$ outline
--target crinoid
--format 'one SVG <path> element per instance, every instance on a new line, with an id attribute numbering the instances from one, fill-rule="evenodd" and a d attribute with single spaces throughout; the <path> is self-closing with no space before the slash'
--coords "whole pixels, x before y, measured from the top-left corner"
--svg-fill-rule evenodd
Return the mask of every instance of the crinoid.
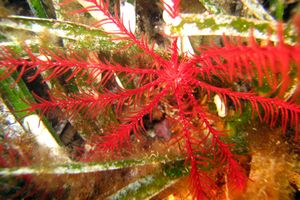
<path id="1" fill-rule="evenodd" d="M 220 172 L 226 175 L 229 186 L 243 190 L 246 186 L 247 176 L 236 160 L 232 149 L 233 145 L 226 140 L 229 130 L 221 130 L 214 125 L 215 116 L 215 109 L 209 108 L 207 103 L 217 96 L 224 107 L 230 105 L 236 113 L 242 114 L 245 109 L 251 109 L 253 120 L 257 119 L 268 124 L 272 127 L 280 125 L 284 133 L 288 129 L 293 129 L 297 140 L 300 108 L 297 103 L 298 85 L 293 81 L 300 79 L 300 45 L 285 42 L 283 25 L 278 23 L 276 27 L 276 36 L 267 38 L 264 45 L 256 41 L 255 28 L 247 39 L 239 37 L 223 37 L 221 45 L 200 46 L 197 50 L 198 53 L 182 52 L 178 44 L 184 40 L 180 34 L 165 35 L 171 43 L 168 48 L 160 49 L 143 34 L 136 36 L 116 9 L 112 16 L 109 6 L 109 1 L 103 0 L 82 0 L 86 6 L 81 9 L 73 10 L 72 14 L 85 13 L 98 13 L 103 18 L 94 24 L 95 29 L 109 26 L 114 28 L 105 31 L 107 42 L 121 54 L 127 55 L 128 62 L 121 62 L 113 57 L 107 58 L 96 51 L 92 52 L 88 49 L 76 50 L 69 48 L 63 50 L 56 48 L 41 48 L 37 51 L 30 47 L 23 48 L 21 54 L 8 47 L 1 47 L 0 56 L 0 63 L 3 79 L 18 71 L 19 75 L 18 81 L 26 71 L 36 69 L 33 75 L 28 79 L 33 80 L 42 73 L 45 81 L 49 81 L 63 76 L 66 81 L 75 81 L 77 85 L 74 91 L 66 93 L 62 91 L 50 94 L 51 98 L 47 99 L 34 95 L 38 103 L 32 102 L 26 111 L 30 113 L 37 110 L 43 115 L 48 112 L 61 110 L 70 118 L 76 119 L 78 115 L 89 120 L 109 115 L 113 118 L 105 126 L 101 127 L 102 133 L 96 134 L 89 140 L 93 150 L 85 153 L 101 154 L 109 152 L 122 152 L 124 148 L 130 148 L 130 144 L 134 138 L 142 139 L 147 131 L 145 127 L 145 118 L 153 119 L 153 113 L 159 109 L 167 122 L 171 141 L 176 144 L 180 144 L 185 163 L 189 168 L 189 173 L 194 197 L 201 199 L 214 196 L 218 187 L 210 174 Z M 182 24 L 189 19 L 180 13 L 180 0 L 167 1 L 161 0 L 164 10 L 171 21 L 170 25 L 175 29 L 186 28 Z M 204 29 L 214 25 L 218 29 L 218 19 L 214 19 L 208 14 L 203 22 Z M 253 84 L 249 90 L 244 90 L 237 89 L 236 84 L 242 82 Z M 62 8 L 75 1 L 69 0 L 61 4 Z M 260 91 L 261 86 L 269 89 L 265 94 Z M 116 81 L 116 86 L 108 87 L 112 80 Z M 244 25 L 251 29 L 250 22 Z M 196 19 L 195 24 L 200 23 L 201 19 Z M 232 19 L 232 26 L 237 22 Z M 288 90 L 291 97 L 286 96 Z"/>

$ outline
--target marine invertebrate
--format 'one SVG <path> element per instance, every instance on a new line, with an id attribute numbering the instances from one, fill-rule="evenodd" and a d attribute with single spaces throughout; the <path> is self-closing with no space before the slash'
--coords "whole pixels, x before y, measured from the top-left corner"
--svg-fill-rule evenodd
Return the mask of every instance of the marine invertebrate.
<path id="1" fill-rule="evenodd" d="M 193 195 L 199 199 L 214 195 L 217 186 L 214 181 L 209 175 L 210 171 L 225 171 L 230 186 L 243 189 L 248 179 L 236 160 L 229 144 L 224 140 L 227 130 L 219 130 L 212 124 L 213 118 L 206 104 L 201 103 L 204 97 L 210 99 L 214 95 L 218 95 L 225 105 L 230 102 L 238 112 L 242 112 L 244 104 L 248 104 L 252 110 L 253 118 L 257 115 L 260 120 L 274 126 L 280 121 L 284 133 L 288 127 L 295 129 L 295 139 L 298 135 L 298 127 L 300 108 L 298 104 L 284 99 L 284 94 L 293 85 L 293 79 L 299 79 L 300 55 L 300 45 L 291 45 L 284 42 L 282 25 L 278 25 L 278 37 L 276 42 L 268 41 L 266 46 L 260 46 L 252 35 L 246 45 L 240 41 L 236 41 L 223 37 L 224 46 L 199 46 L 199 52 L 192 55 L 180 52 L 178 41 L 183 39 L 177 35 L 165 36 L 170 39 L 170 46 L 164 51 L 155 49 L 155 44 L 150 42 L 145 34 L 137 37 L 121 18 L 116 10 L 113 16 L 109 10 L 109 1 L 101 0 L 85 0 L 86 6 L 81 9 L 73 11 L 73 13 L 86 13 L 95 12 L 101 15 L 102 19 L 95 22 L 94 27 L 113 27 L 113 31 L 105 31 L 111 41 L 118 45 L 119 51 L 136 51 L 136 55 L 126 64 L 116 60 L 101 57 L 97 52 L 92 52 L 67 49 L 67 52 L 57 49 L 50 49 L 41 48 L 37 54 L 30 48 L 24 48 L 22 56 L 7 48 L 1 48 L 0 57 L 0 65 L 3 70 L 2 77 L 6 78 L 19 69 L 19 80 L 25 72 L 36 68 L 35 72 L 29 79 L 33 80 L 39 75 L 45 73 L 44 80 L 47 81 L 67 75 L 66 82 L 75 79 L 78 83 L 76 91 L 67 94 L 60 92 L 51 95 L 49 100 L 35 95 L 38 102 L 30 105 L 28 112 L 39 110 L 42 115 L 50 111 L 61 110 L 69 117 L 76 118 L 77 114 L 90 119 L 94 119 L 101 115 L 106 115 L 111 111 L 114 119 L 107 125 L 103 127 L 103 132 L 90 138 L 92 149 L 89 153 L 112 152 L 116 151 L 120 152 L 130 144 L 133 136 L 141 138 L 146 131 L 143 119 L 148 115 L 151 121 L 154 110 L 162 112 L 173 132 L 171 136 L 175 141 L 183 146 L 183 156 L 190 167 L 190 175 L 193 191 Z M 181 19 L 179 10 L 180 0 L 162 1 L 166 12 L 176 25 L 180 27 Z M 268 94 L 263 95 L 256 91 L 235 91 L 234 84 L 238 82 L 257 82 L 257 87 L 265 86 L 270 89 Z M 112 88 L 107 86 L 113 79 L 118 83 Z M 299 93 L 296 89 L 293 95 L 294 99 Z M 71 1 L 63 1 L 63 5 L 68 5 Z"/>

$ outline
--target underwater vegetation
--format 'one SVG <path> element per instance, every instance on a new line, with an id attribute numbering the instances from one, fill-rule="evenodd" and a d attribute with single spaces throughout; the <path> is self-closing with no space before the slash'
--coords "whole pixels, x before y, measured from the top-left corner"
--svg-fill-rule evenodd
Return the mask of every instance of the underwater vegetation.
<path id="1" fill-rule="evenodd" d="M 100 198 L 117 199 L 174 198 L 176 191 L 181 198 L 210 199 L 249 199 L 255 192 L 259 198 L 271 198 L 273 188 L 282 187 L 274 199 L 292 198 L 292 191 L 300 191 L 298 177 L 299 160 L 298 156 L 300 103 L 299 98 L 300 60 L 300 15 L 296 12 L 283 22 L 285 4 L 275 1 L 270 7 L 271 14 L 257 1 L 243 1 L 233 4 L 229 7 L 213 1 L 196 1 L 199 5 L 199 11 L 189 13 L 188 1 L 172 0 L 161 0 L 156 2 L 92 0 L 80 0 L 50 1 L 46 4 L 28 0 L 35 17 L 13 16 L 8 9 L 0 20 L 0 50 L 1 96 L 23 133 L 7 128 L 2 130 L 0 149 L 0 170 L 1 196 L 13 198 L 38 198 L 95 199 Z M 153 17 L 148 23 L 145 18 L 148 11 L 142 9 L 149 4 L 153 6 L 159 14 L 160 20 Z M 140 11 L 139 18 L 129 17 L 135 10 Z M 264 177 L 271 185 L 264 187 L 267 183 L 252 177 Z M 274 177 L 278 178 L 282 184 L 277 186 Z M 280 176 L 285 168 L 287 176 Z M 171 187 L 176 187 L 172 192 L 167 190 Z M 251 184 L 252 180 L 257 183 L 256 187 Z"/>

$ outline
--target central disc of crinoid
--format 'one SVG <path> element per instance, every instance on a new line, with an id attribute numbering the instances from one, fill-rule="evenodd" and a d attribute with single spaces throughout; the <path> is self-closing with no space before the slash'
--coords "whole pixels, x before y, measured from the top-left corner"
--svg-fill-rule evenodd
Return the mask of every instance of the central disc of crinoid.
<path id="1" fill-rule="evenodd" d="M 184 63 L 181 63 L 176 65 L 167 66 L 163 69 L 160 75 L 162 77 L 167 80 L 172 81 L 170 80 L 175 81 L 176 84 L 179 84 L 183 82 L 189 82 L 191 78 L 192 78 L 194 73 L 191 71 L 190 66 Z"/>

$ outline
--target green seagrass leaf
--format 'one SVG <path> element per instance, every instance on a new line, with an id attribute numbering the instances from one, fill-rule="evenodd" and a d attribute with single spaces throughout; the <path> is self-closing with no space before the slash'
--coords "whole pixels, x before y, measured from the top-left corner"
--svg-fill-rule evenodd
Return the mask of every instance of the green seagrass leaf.
<path id="1" fill-rule="evenodd" d="M 199 1 L 205 8 L 209 13 L 214 14 L 226 14 L 226 11 L 220 6 L 218 4 L 216 0 L 199 0 Z"/>
<path id="2" fill-rule="evenodd" d="M 31 95 L 27 89 L 23 81 L 21 80 L 18 84 L 14 85 L 14 88 L 11 88 L 15 81 L 13 77 L 11 77 L 11 76 L 4 80 L 1 80 L 0 85 L 0 89 L 1 95 L 5 102 L 9 107 L 14 109 L 15 112 L 13 113 L 16 117 L 19 120 L 26 116 L 26 112 L 17 112 L 17 110 L 23 110 L 28 108 L 28 104 L 21 100 L 19 99 L 28 99 L 28 97 L 32 100 L 33 100 Z M 16 74 L 11 75 L 16 77 Z M 29 93 L 30 95 L 27 94 Z"/>
<path id="3" fill-rule="evenodd" d="M 175 158 L 174 160 L 164 157 L 149 157 L 151 158 L 146 157 L 141 159 L 124 160 L 120 160 L 101 162 L 81 162 L 61 163 L 57 163 L 50 165 L 39 165 L 29 166 L 10 168 L 0 168 L 0 176 L 12 176 L 28 174 L 76 174 L 96 172 L 100 172 L 119 169 L 149 165 L 171 162 L 183 162 L 181 158 Z M 169 176 L 167 177 L 174 178 L 173 176 Z M 182 173 L 182 175 L 187 175 L 184 173 Z M 177 165 L 181 167 L 185 166 Z"/>
<path id="4" fill-rule="evenodd" d="M 250 15 L 250 13 L 252 14 L 259 19 L 262 20 L 274 21 L 274 19 L 264 8 L 260 3 L 258 0 L 241 0 L 243 4 L 247 10 Z"/>
<path id="5" fill-rule="evenodd" d="M 36 17 L 43 18 L 48 18 L 48 15 L 44 7 L 42 2 L 39 0 L 27 0 L 27 1 L 29 5 L 31 10 Z"/>
<path id="6" fill-rule="evenodd" d="M 275 16 L 277 20 L 281 20 L 283 19 L 284 9 L 285 8 L 284 1 L 280 0 L 271 0 L 270 3 L 270 10 L 274 16 Z"/>
<path id="7" fill-rule="evenodd" d="M 30 17 L 14 16 L 5 17 L 0 19 L 0 28 L 8 28 L 16 30 L 28 31 L 37 34 L 42 34 L 47 32 L 53 36 L 68 40 L 75 41 L 77 48 L 98 49 L 113 49 L 119 47 L 123 43 L 117 44 L 111 41 L 111 37 L 105 33 L 100 29 L 93 28 L 85 25 L 73 23 L 74 22 L 69 22 L 51 19 L 43 19 Z"/>
<path id="8" fill-rule="evenodd" d="M 170 185 L 176 182 L 176 179 L 171 178 L 166 176 L 161 173 L 159 173 L 155 174 L 149 175 L 138 180 L 130 184 L 118 191 L 114 194 L 107 198 L 109 200 L 121 200 L 140 199 L 149 199 L 157 194 L 161 191 L 163 190 Z"/>
<path id="9" fill-rule="evenodd" d="M 177 26 L 173 26 L 170 31 L 174 34 L 182 36 L 220 36 L 224 35 L 229 36 L 245 37 L 249 37 L 252 30 L 253 35 L 257 39 L 269 39 L 272 41 L 278 41 L 277 32 L 277 23 L 264 20 L 260 20 L 241 17 L 226 15 L 218 15 L 203 13 L 205 14 L 185 14 L 181 15 L 182 20 Z M 285 24 L 284 33 L 284 38 L 286 43 L 291 44 L 295 44 L 297 40 L 294 28 L 291 24 Z"/>
<path id="10" fill-rule="evenodd" d="M 30 92 L 25 84 L 21 78 L 16 84 L 15 81 L 16 81 L 18 76 L 16 72 L 9 77 L 4 80 L 1 80 L 0 85 L 0 93 L 2 98 L 7 106 L 8 106 L 12 113 L 18 121 L 22 122 L 22 120 L 29 114 L 23 110 L 30 108 L 29 107 L 29 106 L 24 100 L 32 102 L 34 102 L 34 99 Z M 41 120 L 42 120 L 49 131 L 59 145 L 62 145 L 61 141 L 56 133 L 48 121 L 44 116 Z M 14 88 L 11 87 L 14 86 Z"/>
<path id="11" fill-rule="evenodd" d="M 189 169 L 185 165 L 183 160 L 177 160 L 170 162 L 168 162 L 162 165 L 162 171 L 143 177 L 121 189 L 107 199 L 112 200 L 116 200 L 123 199 L 121 200 L 138 199 L 149 199 L 154 196 L 158 194 L 165 189 L 176 182 L 180 178 L 188 175 Z"/>
<path id="12" fill-rule="evenodd" d="M 0 42 L 5 41 L 6 41 L 6 37 L 2 34 L 0 32 Z"/>

